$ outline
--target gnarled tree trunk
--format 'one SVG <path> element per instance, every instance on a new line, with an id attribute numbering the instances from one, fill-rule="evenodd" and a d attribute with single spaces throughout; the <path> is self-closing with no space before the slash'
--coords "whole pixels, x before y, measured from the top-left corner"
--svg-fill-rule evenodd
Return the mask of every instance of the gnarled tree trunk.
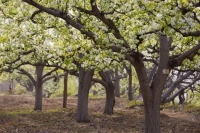
<path id="1" fill-rule="evenodd" d="M 146 69 L 144 65 L 143 58 L 141 55 L 137 54 L 132 55 L 133 58 L 127 56 L 127 58 L 132 64 L 135 68 L 138 78 L 140 84 L 140 88 L 143 98 L 144 105 L 145 109 L 145 133 L 160 133 L 160 101 L 162 90 L 163 90 L 165 85 L 165 81 L 167 78 L 170 71 L 169 64 L 168 66 L 169 54 L 169 46 L 170 42 L 168 41 L 166 36 L 160 36 L 160 61 L 158 65 L 158 69 L 155 71 L 154 76 L 153 75 L 150 81 L 148 77 Z M 150 87 L 149 85 L 150 82 Z"/>
<path id="2" fill-rule="evenodd" d="M 89 90 L 91 86 L 91 83 L 94 72 L 94 70 L 84 70 L 83 68 L 79 68 L 79 80 L 78 97 L 77 110 L 76 121 L 79 122 L 90 122 L 88 115 L 88 98 Z"/>
<path id="3" fill-rule="evenodd" d="M 105 114 L 109 114 L 110 115 L 114 113 L 113 109 L 115 102 L 115 95 L 114 93 L 115 87 L 112 81 L 111 76 L 109 71 L 104 72 L 103 71 L 99 72 L 99 73 L 102 79 L 106 84 L 106 86 L 104 86 L 106 90 L 106 99 L 104 112 Z"/>

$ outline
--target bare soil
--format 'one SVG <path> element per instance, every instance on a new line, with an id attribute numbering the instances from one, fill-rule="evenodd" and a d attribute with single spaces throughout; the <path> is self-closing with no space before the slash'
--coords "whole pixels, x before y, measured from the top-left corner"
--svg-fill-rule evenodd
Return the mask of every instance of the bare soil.
<path id="1" fill-rule="evenodd" d="M 44 99 L 43 102 L 43 111 L 33 111 L 34 101 L 34 97 L 26 96 L 0 95 L 0 133 L 144 133 L 144 112 L 143 107 L 137 106 L 133 108 L 129 108 L 127 100 L 122 98 L 116 100 L 115 111 L 115 115 L 105 115 L 101 112 L 103 112 L 105 99 L 101 98 L 89 99 L 89 109 L 90 123 L 76 123 L 75 119 L 76 111 L 77 98 L 73 97 L 68 98 L 68 102 L 67 109 L 62 109 L 62 98 Z M 181 109 L 177 110 L 171 109 L 165 109 L 161 111 L 161 127 L 162 133 L 200 133 L 200 112 L 187 112 Z"/>

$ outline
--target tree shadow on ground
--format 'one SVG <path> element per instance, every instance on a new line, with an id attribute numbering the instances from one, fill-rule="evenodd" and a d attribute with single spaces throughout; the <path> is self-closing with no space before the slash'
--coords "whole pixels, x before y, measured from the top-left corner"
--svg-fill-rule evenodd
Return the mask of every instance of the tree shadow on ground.
<path id="1" fill-rule="evenodd" d="M 18 104 L 11 103 L 12 106 L 4 105 L 4 109 L 0 108 L 0 132 L 4 132 L 37 133 L 110 133 L 108 132 L 117 133 L 125 133 L 129 132 L 134 133 L 144 133 L 144 111 L 142 107 L 136 107 L 131 109 L 127 107 L 122 99 L 116 99 L 115 115 L 108 115 L 102 114 L 104 102 L 106 100 L 100 99 L 90 99 L 89 108 L 90 123 L 76 123 L 75 119 L 76 113 L 76 100 L 74 99 L 68 100 L 69 105 L 67 109 L 61 109 L 62 98 L 58 99 L 54 99 L 44 102 L 44 111 L 32 111 L 33 105 L 25 106 L 23 102 L 15 100 Z M 179 114 L 175 112 L 172 117 L 171 114 L 161 111 L 161 129 L 162 133 L 200 133 L 200 121 L 193 121 L 189 119 L 176 118 L 175 116 Z M 30 104 L 35 102 L 29 101 L 26 99 Z M 22 105 L 18 103 L 23 103 Z"/>

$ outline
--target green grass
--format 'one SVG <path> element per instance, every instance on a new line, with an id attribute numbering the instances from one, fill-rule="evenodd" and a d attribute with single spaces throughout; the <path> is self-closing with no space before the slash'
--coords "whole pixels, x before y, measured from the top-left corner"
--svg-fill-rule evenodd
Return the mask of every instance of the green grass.
<path id="1" fill-rule="evenodd" d="M 138 101 L 132 100 L 134 101 L 129 101 L 128 107 L 129 105 L 130 108 L 134 108 L 135 106 L 139 106 L 143 105 L 143 101 L 140 101 L 136 100 Z"/>

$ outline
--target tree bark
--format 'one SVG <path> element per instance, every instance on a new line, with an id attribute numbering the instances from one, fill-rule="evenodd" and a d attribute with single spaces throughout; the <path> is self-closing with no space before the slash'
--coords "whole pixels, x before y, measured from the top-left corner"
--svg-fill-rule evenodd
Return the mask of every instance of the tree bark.
<path id="1" fill-rule="evenodd" d="M 179 94 L 179 104 L 183 104 L 185 101 L 184 90 L 182 90 Z"/>
<path id="2" fill-rule="evenodd" d="M 91 83 L 94 72 L 94 70 L 84 70 L 83 68 L 79 68 L 79 82 L 78 97 L 77 110 L 76 121 L 79 122 L 90 122 L 88 115 L 88 98 L 89 90 L 91 86 Z"/>
<path id="3" fill-rule="evenodd" d="M 104 82 L 106 83 L 106 86 L 104 86 L 106 90 L 106 99 L 104 111 L 105 114 L 109 114 L 110 115 L 114 113 L 113 109 L 115 104 L 115 95 L 114 93 L 115 87 L 112 81 L 111 76 L 108 70 L 107 72 L 100 71 L 99 74 Z"/>
<path id="4" fill-rule="evenodd" d="M 67 108 L 67 88 L 68 78 L 68 74 L 67 72 L 64 76 L 64 85 L 63 98 L 63 108 Z"/>
<path id="5" fill-rule="evenodd" d="M 132 72 L 131 63 L 129 67 L 128 67 L 125 65 L 124 65 L 129 77 L 128 82 L 128 97 L 129 101 L 133 100 L 133 93 L 132 80 Z"/>
<path id="6" fill-rule="evenodd" d="M 114 81 L 115 91 L 114 89 L 115 93 L 115 97 L 120 97 L 120 78 L 118 78 L 119 76 L 118 67 L 116 67 L 115 70 L 115 74 L 114 74 L 116 79 Z"/>
<path id="7" fill-rule="evenodd" d="M 143 57 L 139 54 L 130 55 L 132 56 L 132 58 L 128 56 L 127 57 L 127 58 L 132 64 L 135 68 L 138 78 L 140 86 L 141 93 L 142 93 L 145 111 L 145 133 L 160 133 L 160 104 L 161 94 L 163 89 L 165 85 L 165 82 L 171 69 L 170 69 L 168 64 L 169 56 L 169 42 L 166 36 L 160 36 L 160 56 L 159 54 L 160 60 L 158 66 L 158 68 L 155 73 L 152 77 L 151 82 L 147 76 L 147 72 L 143 61 Z M 149 85 L 150 82 L 150 87 Z"/>
<path id="8" fill-rule="evenodd" d="M 145 109 L 146 110 L 145 115 L 146 118 L 145 119 L 146 124 L 145 127 L 145 132 L 148 133 L 160 133 L 160 103 L 161 95 L 165 85 L 165 82 L 168 76 L 171 69 L 170 68 L 168 64 L 169 58 L 169 48 L 171 41 L 166 38 L 168 37 L 160 35 L 162 36 L 159 37 L 160 41 L 160 54 L 159 56 L 160 58 L 157 71 L 156 72 L 153 77 L 151 85 L 149 89 L 148 96 L 148 98 L 144 100 L 146 106 Z"/>
<path id="9" fill-rule="evenodd" d="M 171 69 L 170 68 L 168 64 L 169 56 L 169 48 L 171 41 L 166 38 L 168 37 L 160 35 L 162 36 L 159 37 L 160 41 L 160 54 L 159 56 L 160 58 L 157 71 L 156 72 L 153 77 L 151 85 L 148 91 L 148 93 L 147 100 L 145 97 L 144 103 L 146 107 L 145 108 L 145 124 L 146 122 L 145 129 L 145 133 L 160 133 L 160 103 L 161 95 L 165 85 L 165 82 L 168 76 Z"/>
<path id="10" fill-rule="evenodd" d="M 134 66 L 136 70 L 137 76 L 138 74 L 138 79 L 140 84 L 140 88 L 143 98 L 144 105 L 145 111 L 145 133 L 160 133 L 160 111 L 159 107 L 160 103 L 159 104 L 160 98 L 161 97 L 157 98 L 156 99 L 158 92 L 156 94 L 155 88 L 150 88 L 148 84 L 148 79 L 146 70 L 144 66 L 144 64 L 141 57 L 138 57 L 138 59 L 134 61 Z M 159 101 L 156 101 L 157 100 Z"/>
<path id="11" fill-rule="evenodd" d="M 150 101 L 145 101 L 144 104 L 145 102 L 144 106 L 145 104 L 145 133 L 160 133 L 160 101 L 159 99 L 161 98 L 154 98 L 155 94 L 151 94 L 153 95 L 147 99 Z"/>
<path id="12" fill-rule="evenodd" d="M 36 79 L 35 90 L 36 91 L 35 94 L 35 105 L 34 110 L 42 110 L 42 78 L 44 66 L 40 65 L 36 66 L 36 77 L 37 75 Z"/>
<path id="13" fill-rule="evenodd" d="M 114 110 L 113 110 L 115 103 L 115 97 L 114 92 L 113 83 L 109 83 L 108 87 L 109 86 L 110 87 L 106 88 L 106 101 L 105 105 L 104 114 L 109 114 L 110 115 L 114 113 Z"/>

